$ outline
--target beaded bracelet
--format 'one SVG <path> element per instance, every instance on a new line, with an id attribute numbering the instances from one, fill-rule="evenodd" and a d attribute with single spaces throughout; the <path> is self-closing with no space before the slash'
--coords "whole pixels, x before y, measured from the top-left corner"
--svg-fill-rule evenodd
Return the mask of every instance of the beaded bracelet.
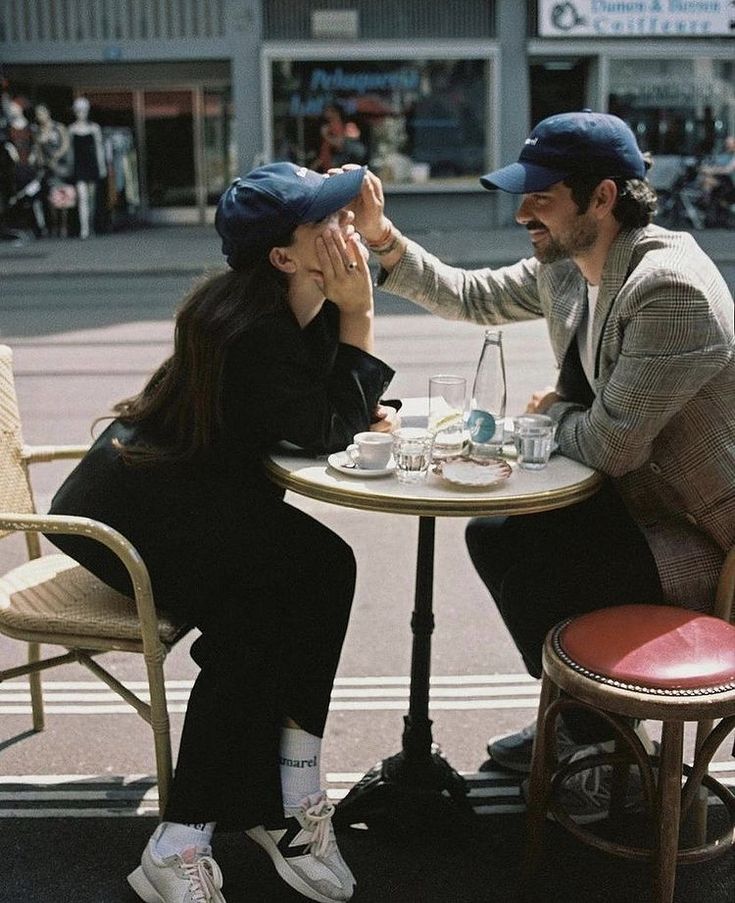
<path id="1" fill-rule="evenodd" d="M 368 243 L 368 246 L 371 252 L 378 256 L 383 256 L 393 251 L 397 246 L 402 234 L 391 225 L 388 235 L 389 239 L 387 243 L 378 242 L 374 244 Z"/>
<path id="2" fill-rule="evenodd" d="M 380 248 L 389 242 L 394 232 L 394 227 L 392 222 L 388 220 L 389 224 L 381 236 L 375 241 L 368 241 L 366 242 L 369 248 Z"/>

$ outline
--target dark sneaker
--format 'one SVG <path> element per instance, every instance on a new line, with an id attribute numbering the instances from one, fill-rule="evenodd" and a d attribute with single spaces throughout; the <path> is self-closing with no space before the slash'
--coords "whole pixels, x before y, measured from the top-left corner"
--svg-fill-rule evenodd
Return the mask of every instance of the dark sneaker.
<path id="1" fill-rule="evenodd" d="M 487 749 L 490 759 L 480 766 L 480 771 L 488 771 L 498 767 L 530 775 L 533 744 L 536 733 L 536 721 L 516 733 L 489 738 Z M 556 732 L 557 756 L 560 761 L 588 748 L 592 744 L 576 742 L 569 734 L 563 720 L 558 719 Z M 654 744 L 648 736 L 644 724 L 641 722 L 634 728 L 649 755 L 654 751 Z"/>
<path id="2" fill-rule="evenodd" d="M 515 733 L 495 736 L 489 739 L 486 750 L 491 758 L 480 767 L 480 771 L 486 771 L 499 767 L 525 774 L 530 774 L 533 744 L 536 733 L 536 721 Z M 557 758 L 562 759 L 590 745 L 577 743 L 569 735 L 563 723 L 560 719 L 557 723 Z"/>
<path id="3" fill-rule="evenodd" d="M 610 807 L 612 779 L 612 765 L 602 765 L 583 770 L 568 777 L 558 790 L 556 797 L 562 807 L 577 824 L 589 824 L 608 818 Z M 624 808 L 626 812 L 640 811 L 644 806 L 644 797 L 640 775 L 637 767 L 632 767 L 629 772 Z M 583 749 L 573 755 L 570 762 L 592 755 L 607 751 L 610 744 L 596 744 Z M 522 783 L 523 796 L 527 799 L 528 779 Z M 553 820 L 554 816 L 550 811 L 546 816 Z"/>
<path id="4" fill-rule="evenodd" d="M 293 888 L 307 898 L 322 903 L 341 903 L 352 898 L 356 880 L 341 855 L 337 846 L 332 823 L 334 806 L 327 801 L 325 792 L 305 798 L 298 807 L 284 809 L 284 823 L 273 829 L 262 826 L 247 830 L 246 834 L 266 851 L 271 858 L 280 877 Z"/>

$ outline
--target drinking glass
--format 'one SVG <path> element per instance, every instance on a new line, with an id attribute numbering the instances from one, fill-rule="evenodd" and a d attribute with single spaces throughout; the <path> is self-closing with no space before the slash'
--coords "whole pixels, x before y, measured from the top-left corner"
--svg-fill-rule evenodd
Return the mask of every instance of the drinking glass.
<path id="1" fill-rule="evenodd" d="M 429 411 L 428 428 L 434 435 L 433 459 L 442 459 L 459 454 L 462 449 L 464 438 L 464 420 L 466 397 L 466 381 L 463 377 L 451 375 L 436 375 L 429 378 Z"/>
<path id="2" fill-rule="evenodd" d="M 548 464 L 552 448 L 555 429 L 554 421 L 549 416 L 537 414 L 528 414 L 516 418 L 514 425 L 514 439 L 516 447 L 518 466 L 525 470 L 541 470 Z"/>
<path id="3" fill-rule="evenodd" d="M 412 427 L 403 427 L 393 432 L 393 455 L 396 466 L 396 476 L 400 482 L 409 483 L 416 483 L 422 481 L 426 478 L 431 459 L 434 435 L 430 430 Z"/>

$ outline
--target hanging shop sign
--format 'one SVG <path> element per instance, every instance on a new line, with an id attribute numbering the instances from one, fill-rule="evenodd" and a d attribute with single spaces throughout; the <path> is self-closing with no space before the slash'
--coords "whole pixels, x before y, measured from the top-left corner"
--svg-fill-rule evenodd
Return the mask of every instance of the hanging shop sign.
<path id="1" fill-rule="evenodd" d="M 650 37 L 735 36 L 735 7 L 732 0 L 568 0 L 564 3 L 557 0 L 539 0 L 539 35 L 543 37 Z"/>
<path id="2" fill-rule="evenodd" d="M 349 9 L 340 10 L 330 9 L 318 9 L 312 11 L 311 20 L 311 36 L 315 39 L 325 38 L 332 39 L 357 40 L 359 33 L 359 16 L 357 10 Z"/>

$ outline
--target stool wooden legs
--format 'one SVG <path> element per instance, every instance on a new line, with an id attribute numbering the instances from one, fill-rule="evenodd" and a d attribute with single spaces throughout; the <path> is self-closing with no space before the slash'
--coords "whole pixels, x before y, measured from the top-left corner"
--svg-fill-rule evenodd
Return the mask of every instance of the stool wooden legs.
<path id="1" fill-rule="evenodd" d="M 692 803 L 692 809 L 690 817 L 695 833 L 695 840 L 700 845 L 705 845 L 707 834 L 707 816 L 708 794 L 705 787 L 700 786 L 697 797 Z M 712 720 L 698 721 L 695 744 L 695 755 L 699 754 L 703 744 L 715 725 Z"/>
<path id="2" fill-rule="evenodd" d="M 658 788 L 658 802 L 655 829 L 657 833 L 657 840 L 654 855 L 654 898 L 657 903 L 669 903 L 673 900 L 680 826 L 683 745 L 684 723 L 680 721 L 663 722 L 662 731 Z"/>
<path id="3" fill-rule="evenodd" d="M 548 798 L 551 788 L 551 777 L 556 765 L 557 757 L 554 733 L 556 725 L 556 718 L 547 719 L 546 714 L 549 708 L 558 698 L 560 694 L 558 686 L 545 674 L 542 683 L 537 719 L 537 726 L 532 759 L 532 766 L 527 795 L 528 821 L 528 835 L 525 866 L 525 876 L 527 881 L 532 881 L 541 856 Z"/>

